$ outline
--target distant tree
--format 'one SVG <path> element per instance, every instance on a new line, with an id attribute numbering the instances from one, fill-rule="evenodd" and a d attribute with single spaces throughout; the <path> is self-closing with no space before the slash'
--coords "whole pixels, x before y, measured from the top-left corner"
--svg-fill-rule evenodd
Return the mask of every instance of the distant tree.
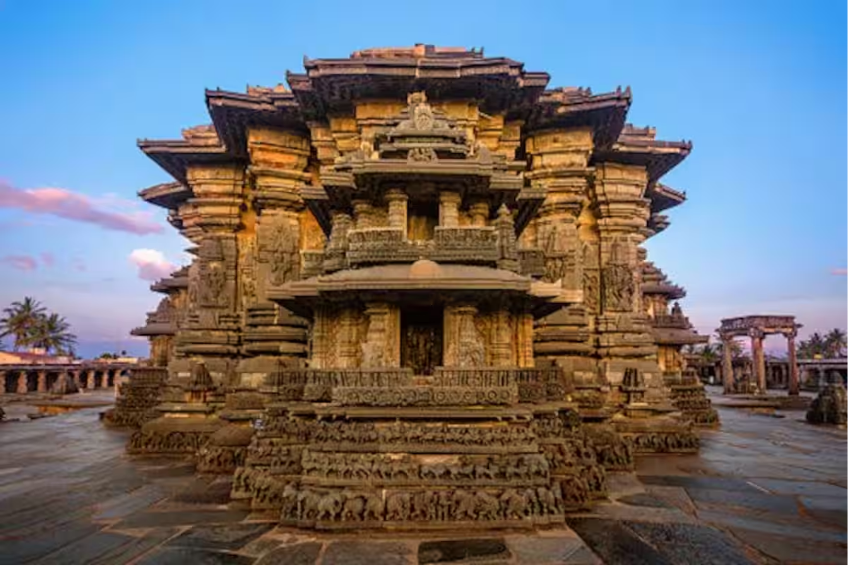
<path id="1" fill-rule="evenodd" d="M 16 301 L 3 310 L 3 318 L 0 318 L 0 337 L 14 336 L 13 350 L 18 351 L 19 349 L 33 346 L 33 336 L 40 319 L 45 315 L 45 309 L 39 302 L 30 297 L 25 297 L 23 301 Z"/>
<path id="2" fill-rule="evenodd" d="M 127 355 L 127 351 L 125 350 L 121 350 L 121 357 L 125 357 Z"/>
<path id="3" fill-rule="evenodd" d="M 830 358 L 838 358 L 845 357 L 846 345 L 846 333 L 842 330 L 834 327 L 824 338 L 826 356 Z"/>
<path id="4" fill-rule="evenodd" d="M 97 358 L 102 359 L 114 359 L 115 357 L 113 354 L 109 353 L 103 353 Z"/>
<path id="5" fill-rule="evenodd" d="M 48 315 L 41 315 L 32 331 L 31 338 L 32 345 L 39 348 L 43 348 L 48 353 L 53 352 L 60 355 L 66 355 L 71 349 L 76 342 L 76 336 L 70 332 L 70 325 L 63 317 L 55 313 L 51 313 Z"/>
<path id="6" fill-rule="evenodd" d="M 735 360 L 740 359 L 744 359 L 747 357 L 742 348 L 741 344 L 735 340 L 730 340 L 729 342 L 730 346 L 731 358 Z M 723 355 L 724 345 L 722 341 L 718 340 L 712 348 L 717 359 L 721 359 Z"/>
<path id="7" fill-rule="evenodd" d="M 811 359 L 826 356 L 826 342 L 819 332 L 813 332 L 807 340 L 801 341 L 798 347 L 798 355 L 802 358 Z"/>

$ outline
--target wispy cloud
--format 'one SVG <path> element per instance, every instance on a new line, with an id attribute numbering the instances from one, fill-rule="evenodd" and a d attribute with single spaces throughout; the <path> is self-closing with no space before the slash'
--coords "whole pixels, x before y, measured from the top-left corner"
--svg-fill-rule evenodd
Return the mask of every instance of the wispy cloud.
<path id="1" fill-rule="evenodd" d="M 848 269 L 844 268 L 835 268 L 831 270 L 831 275 L 844 276 L 848 275 Z"/>
<path id="2" fill-rule="evenodd" d="M 53 254 L 49 252 L 41 252 L 40 257 L 42 262 L 45 267 L 52 267 L 55 263 L 55 258 Z"/>
<path id="3" fill-rule="evenodd" d="M 0 263 L 8 265 L 14 269 L 22 271 L 33 271 L 38 268 L 38 264 L 35 258 L 25 255 L 8 255 L 0 259 Z"/>
<path id="4" fill-rule="evenodd" d="M 129 257 L 129 261 L 138 267 L 138 276 L 142 279 L 149 281 L 155 281 L 167 276 L 176 269 L 176 266 L 165 259 L 164 255 L 160 251 L 151 249 L 137 249 L 132 251 Z"/>
<path id="5" fill-rule="evenodd" d="M 0 208 L 18 209 L 37 214 L 43 214 L 96 225 L 106 229 L 133 233 L 143 235 L 163 232 L 163 226 L 150 218 L 149 214 L 142 212 L 120 212 L 107 210 L 87 196 L 63 188 L 50 188 L 18 189 L 0 179 Z"/>

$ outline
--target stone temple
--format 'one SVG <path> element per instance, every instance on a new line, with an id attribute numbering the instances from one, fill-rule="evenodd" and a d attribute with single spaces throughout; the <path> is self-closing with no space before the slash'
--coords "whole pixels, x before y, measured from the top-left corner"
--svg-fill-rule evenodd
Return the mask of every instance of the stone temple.
<path id="1" fill-rule="evenodd" d="M 605 495 L 605 470 L 630 468 L 634 453 L 697 451 L 694 425 L 714 422 L 700 383 L 687 382 L 681 346 L 701 341 L 675 301 L 684 293 L 648 260 L 642 243 L 670 225 L 665 211 L 684 202 L 685 195 L 659 182 L 691 152 L 691 142 L 658 141 L 655 129 L 629 126 L 630 89 L 598 94 L 583 88 L 548 88 L 548 74 L 525 71 L 522 63 L 474 50 L 417 45 L 411 48 L 367 49 L 343 59 L 305 59 L 305 73 L 287 75 L 288 87 L 249 87 L 244 94 L 210 89 L 205 96 L 212 124 L 186 129 L 179 140 L 142 140 L 138 146 L 175 180 L 140 191 L 144 201 L 168 209 L 170 223 L 191 242 L 192 264 L 151 287 L 166 296 L 136 334 L 150 337 L 153 367 L 144 371 L 147 395 L 131 400 L 143 384 L 126 386 L 123 405 L 148 416 L 130 441 L 130 453 L 196 455 L 199 472 L 233 473 L 232 502 L 279 514 L 281 523 L 308 528 L 398 528 L 509 527 L 549 524 Z M 162 383 L 158 397 L 150 401 L 149 388 L 158 370 Z"/>

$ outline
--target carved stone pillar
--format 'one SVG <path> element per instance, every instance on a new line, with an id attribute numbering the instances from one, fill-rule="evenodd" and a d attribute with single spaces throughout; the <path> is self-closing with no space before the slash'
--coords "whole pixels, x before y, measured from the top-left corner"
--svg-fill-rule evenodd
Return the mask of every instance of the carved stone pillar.
<path id="1" fill-rule="evenodd" d="M 363 200 L 354 200 L 352 204 L 354 211 L 355 229 L 363 229 L 376 227 L 372 205 L 369 201 Z"/>
<path id="2" fill-rule="evenodd" d="M 475 320 L 478 312 L 476 307 L 468 305 L 446 305 L 444 311 L 444 332 L 443 362 L 446 367 L 478 367 L 486 365 L 486 356 L 484 338 L 477 328 Z"/>
<path id="3" fill-rule="evenodd" d="M 795 339 L 798 331 L 793 329 L 792 331 L 784 334 L 787 340 L 788 358 L 789 386 L 789 395 L 799 395 L 799 374 L 797 360 L 797 356 Z"/>
<path id="4" fill-rule="evenodd" d="M 96 385 L 96 371 L 93 369 L 88 369 L 86 373 L 87 378 L 86 385 L 86 389 L 91 390 L 95 389 Z"/>
<path id="5" fill-rule="evenodd" d="M 73 382 L 76 390 L 78 392 L 83 388 L 81 380 L 81 370 L 73 370 L 72 373 Z"/>
<path id="6" fill-rule="evenodd" d="M 22 370 L 19 373 L 17 384 L 17 394 L 24 394 L 28 393 L 28 385 L 27 372 Z"/>
<path id="7" fill-rule="evenodd" d="M 47 392 L 47 372 L 43 370 L 39 370 L 37 374 L 37 392 L 43 393 Z"/>
<path id="8" fill-rule="evenodd" d="M 385 198 L 388 204 L 388 222 L 390 227 L 403 230 L 403 238 L 407 239 L 407 208 L 408 196 L 401 189 L 391 189 L 386 192 Z"/>
<path id="9" fill-rule="evenodd" d="M 185 323 L 176 336 L 177 359 L 169 364 L 169 370 L 174 376 L 187 377 L 190 373 L 189 357 L 202 359 L 216 380 L 223 380 L 233 359 L 240 354 L 242 318 L 239 290 L 245 280 L 243 270 L 239 271 L 239 252 L 237 232 L 249 218 L 243 214 L 245 183 L 243 165 L 238 163 L 210 166 L 190 166 L 187 170 L 187 179 L 194 195 L 192 202 L 198 213 L 193 221 L 194 227 L 200 229 L 200 235 L 195 237 L 199 246 L 190 250 L 196 257 L 189 269 L 188 304 Z"/>
<path id="10" fill-rule="evenodd" d="M 481 227 L 487 226 L 490 212 L 489 203 L 486 201 L 479 200 L 472 203 L 469 208 L 469 212 L 471 217 L 471 222 L 472 226 Z"/>
<path id="11" fill-rule="evenodd" d="M 505 367 L 514 366 L 511 353 L 512 349 L 510 321 L 509 311 L 501 307 L 493 318 L 493 327 L 491 331 L 491 365 L 497 367 Z"/>
<path id="12" fill-rule="evenodd" d="M 564 369 L 585 377 L 597 375 L 597 362 L 594 358 L 595 344 L 591 332 L 595 325 L 594 317 L 597 313 L 599 288 L 598 273 L 599 266 L 598 235 L 595 227 L 594 212 L 589 205 L 589 185 L 594 173 L 589 164 L 594 142 L 591 128 L 569 128 L 532 132 L 526 139 L 525 149 L 530 159 L 531 170 L 524 174 L 532 188 L 545 189 L 547 196 L 522 243 L 544 252 L 544 282 L 560 284 L 563 294 L 579 306 L 564 308 L 536 322 L 534 349 L 537 356 L 555 357 Z"/>
<path id="13" fill-rule="evenodd" d="M 752 329 L 748 332 L 751 339 L 752 362 L 755 381 L 760 392 L 764 394 L 767 390 L 764 352 L 763 347 L 763 343 L 764 333 L 758 329 Z"/>
<path id="14" fill-rule="evenodd" d="M 347 213 L 335 212 L 332 216 L 332 224 L 330 236 L 325 251 L 324 262 L 323 267 L 325 271 L 336 271 L 346 268 L 346 255 L 348 247 L 348 232 L 351 228 L 353 224 L 351 217 Z"/>
<path id="15" fill-rule="evenodd" d="M 338 342 L 337 349 L 337 363 L 339 368 L 349 368 L 358 367 L 361 354 L 359 324 L 359 318 L 354 310 L 348 307 L 342 310 L 338 319 L 339 327 L 337 335 Z"/>
<path id="16" fill-rule="evenodd" d="M 0 370 L 0 394 L 4 394 L 8 392 L 7 390 L 6 383 L 6 375 L 7 375 L 5 371 Z"/>
<path id="17" fill-rule="evenodd" d="M 534 322 L 532 313 L 522 313 L 517 316 L 517 365 L 520 367 L 534 367 L 533 339 L 534 331 Z"/>
<path id="18" fill-rule="evenodd" d="M 106 369 L 102 372 L 101 379 L 101 388 L 108 388 L 109 386 L 109 378 L 111 371 L 112 370 Z"/>
<path id="19" fill-rule="evenodd" d="M 367 327 L 365 339 L 361 346 L 362 350 L 362 367 L 369 368 L 400 367 L 400 337 L 393 319 L 398 313 L 386 303 L 368 303 L 366 309 Z"/>
<path id="20" fill-rule="evenodd" d="M 452 228 L 459 226 L 459 206 L 461 201 L 461 197 L 459 193 L 451 191 L 442 191 L 439 196 L 439 227 Z"/>
<path id="21" fill-rule="evenodd" d="M 732 360 L 732 350 L 731 346 L 733 339 L 733 337 L 721 335 L 722 345 L 722 363 L 721 368 L 723 381 L 724 391 L 725 394 L 729 394 L 734 392 L 734 376 Z"/>
<path id="22" fill-rule="evenodd" d="M 641 307 L 641 269 L 639 259 L 639 246 L 651 232 L 647 227 L 650 201 L 642 197 L 648 182 L 645 167 L 630 166 L 604 162 L 598 166 L 595 185 L 595 204 L 599 237 L 601 297 L 597 319 L 598 348 L 607 381 L 614 386 L 620 383 L 625 369 L 632 367 L 639 369 L 649 390 L 648 396 L 662 397 L 664 390 L 662 375 L 657 364 L 657 348 L 646 316 Z"/>
<path id="23" fill-rule="evenodd" d="M 69 388 L 68 385 L 69 375 L 67 371 L 64 370 L 59 373 L 56 383 L 54 387 L 55 392 L 62 394 L 67 393 Z"/>

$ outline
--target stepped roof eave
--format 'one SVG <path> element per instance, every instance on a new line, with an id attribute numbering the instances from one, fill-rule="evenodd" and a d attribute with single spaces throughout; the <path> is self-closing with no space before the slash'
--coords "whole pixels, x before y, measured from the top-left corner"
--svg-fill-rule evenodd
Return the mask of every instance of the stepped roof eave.
<path id="1" fill-rule="evenodd" d="M 542 94 L 550 78 L 546 72 L 526 72 L 522 63 L 503 57 L 486 58 L 477 52 L 453 50 L 440 50 L 431 46 L 426 49 L 396 49 L 397 56 L 380 56 L 379 51 L 389 53 L 394 50 L 367 50 L 355 53 L 352 58 L 332 59 L 304 59 L 305 74 L 287 72 L 286 78 L 306 117 L 314 119 L 323 115 L 329 110 L 345 110 L 350 108 L 352 99 L 404 98 L 409 92 L 426 91 L 430 100 L 478 99 L 484 112 L 501 112 L 535 101 Z"/>
<path id="2" fill-rule="evenodd" d="M 661 183 L 654 183 L 648 187 L 645 194 L 645 198 L 651 199 L 651 213 L 657 213 L 675 207 L 685 202 L 687 197 L 685 192 L 678 191 L 668 186 Z"/>
<path id="3" fill-rule="evenodd" d="M 638 128 L 626 123 L 617 140 L 610 148 L 597 150 L 594 154 L 592 160 L 593 164 L 606 162 L 645 167 L 648 173 L 648 187 L 654 185 L 667 173 L 682 162 L 691 152 L 693 145 L 691 141 L 665 141 L 656 139 L 656 130 L 650 127 Z"/>
<path id="4" fill-rule="evenodd" d="M 632 102 L 632 94 L 629 86 L 623 90 L 619 86 L 615 91 L 594 95 L 590 89 L 574 88 L 560 88 L 545 91 L 534 105 L 513 112 L 506 117 L 510 119 L 522 119 L 525 124 L 523 130 L 524 135 L 537 131 L 555 128 L 570 128 L 589 127 L 593 128 L 594 148 L 609 148 L 619 137 L 624 127 L 627 113 Z"/>
<path id="5" fill-rule="evenodd" d="M 297 100 L 292 92 L 267 89 L 251 89 L 246 93 L 207 89 L 205 92 L 207 108 L 223 145 L 234 157 L 246 158 L 248 154 L 247 143 L 247 131 L 249 127 L 270 127 L 296 131 L 305 133 L 309 129 L 303 117 Z"/>
<path id="6" fill-rule="evenodd" d="M 684 298 L 686 295 L 686 290 L 682 287 L 668 282 L 652 283 L 647 282 L 642 284 L 642 293 L 648 295 L 663 295 L 673 300 L 678 300 Z"/>
<path id="7" fill-rule="evenodd" d="M 167 277 L 159 280 L 150 285 L 150 289 L 151 291 L 169 294 L 176 290 L 188 288 L 188 276 L 186 275 L 175 277 Z"/>
<path id="8" fill-rule="evenodd" d="M 659 328 L 652 328 L 652 334 L 657 343 L 661 345 L 677 345 L 704 344 L 709 342 L 710 337 L 707 335 L 699 335 L 696 331 L 689 329 Z"/>
<path id="9" fill-rule="evenodd" d="M 182 204 L 192 196 L 191 190 L 184 184 L 177 182 L 171 182 L 158 184 L 138 191 L 138 196 L 147 202 L 160 207 L 170 210 L 175 210 Z"/>
<path id="10" fill-rule="evenodd" d="M 130 334 L 134 336 L 145 336 L 150 337 L 154 336 L 171 335 L 176 334 L 176 326 L 172 323 L 149 323 L 144 326 L 135 328 L 130 331 Z"/>
<path id="11" fill-rule="evenodd" d="M 138 147 L 149 157 L 180 183 L 188 186 L 187 175 L 187 167 L 197 165 L 211 165 L 232 163 L 236 157 L 221 144 L 195 143 L 189 140 L 145 140 L 138 140 Z"/>

